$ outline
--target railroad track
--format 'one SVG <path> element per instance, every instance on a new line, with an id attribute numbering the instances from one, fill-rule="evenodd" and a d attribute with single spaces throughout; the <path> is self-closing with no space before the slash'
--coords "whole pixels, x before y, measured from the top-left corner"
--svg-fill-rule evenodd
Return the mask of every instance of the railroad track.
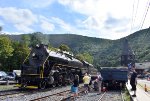
<path id="1" fill-rule="evenodd" d="M 74 98 L 73 94 L 70 93 L 72 92 L 70 92 L 69 96 L 62 99 L 61 101 L 65 101 L 69 100 L 70 101 L 71 100 L 72 101 Z M 84 86 L 78 88 L 79 90 L 78 95 L 81 96 L 84 94 Z"/>
<path id="2" fill-rule="evenodd" d="M 45 96 L 34 99 L 30 100 L 31 101 L 41 101 L 49 98 L 53 96 L 64 96 L 65 94 L 63 93 L 70 93 L 70 90 L 65 90 L 67 91 L 63 91 L 58 93 L 52 94 Z"/>
<path id="3" fill-rule="evenodd" d="M 14 95 L 22 92 L 20 89 L 12 89 L 14 90 L 10 90 L 0 91 L 0 98 L 4 96 Z"/>
<path id="4" fill-rule="evenodd" d="M 84 94 L 83 90 L 82 90 L 80 91 L 79 92 L 79 97 L 77 97 L 76 101 L 124 101 L 122 91 L 113 91 L 103 92 L 99 95 L 96 94 L 99 92 L 92 92 L 94 91 L 90 92 L 88 93 L 90 94 Z M 74 101 L 74 97 L 73 96 L 69 96 L 69 97 L 64 98 L 61 100 L 59 101 Z"/>
<path id="5" fill-rule="evenodd" d="M 74 98 L 72 93 L 71 95 L 70 89 L 64 90 L 67 88 L 63 88 L 63 89 L 59 91 L 61 92 L 57 91 L 56 90 L 55 92 L 56 88 L 54 89 L 50 89 L 46 90 L 48 89 L 41 91 L 43 90 L 29 91 L 31 92 L 27 91 L 20 91 L 14 92 L 16 91 L 9 91 L 12 93 L 6 94 L 0 95 L 0 100 L 4 100 L 6 101 L 8 96 L 11 97 L 18 96 L 22 99 L 24 99 L 24 98 L 28 101 L 52 101 L 50 100 L 55 101 L 66 101 L 70 100 L 72 101 Z M 82 101 L 84 100 L 80 100 L 80 98 L 86 98 L 84 101 L 124 101 L 122 96 L 122 92 L 120 91 L 111 91 L 105 92 L 99 95 L 96 94 L 98 93 L 91 92 L 91 96 L 90 93 L 87 95 L 83 93 L 85 91 L 82 89 L 83 87 L 82 85 L 79 89 L 79 97 L 80 95 L 79 99 L 77 97 L 77 101 Z M 57 88 L 57 90 L 62 89 L 60 88 L 61 87 Z M 36 97 L 31 96 L 33 95 L 36 95 Z M 21 101 L 19 100 L 13 100 L 16 101 Z M 46 92 L 46 94 L 44 93 L 42 92 Z M 87 97 L 92 97 L 90 98 Z M 30 95 L 30 99 L 29 97 Z M 24 97 L 25 96 L 27 97 Z"/>
<path id="6" fill-rule="evenodd" d="M 109 92 L 104 92 L 100 97 L 98 100 L 99 101 L 124 101 L 124 100 L 123 96 L 122 91 L 107 91 Z"/>
<path id="7" fill-rule="evenodd" d="M 9 99 L 14 97 L 21 96 L 22 96 L 36 92 L 37 91 L 30 90 L 26 90 L 16 89 L 12 89 L 14 90 L 10 90 L 0 91 L 0 100 L 4 100 L 9 98 Z"/>
<path id="8" fill-rule="evenodd" d="M 20 89 L 14 89 L 10 90 L 6 90 L 0 91 L 0 96 L 3 96 L 4 93 L 15 92 L 13 91 L 18 91 Z"/>
<path id="9" fill-rule="evenodd" d="M 106 93 L 105 91 L 100 97 L 98 100 L 98 101 L 102 101 L 102 99 Z"/>
<path id="10" fill-rule="evenodd" d="M 28 101 L 42 101 L 48 99 L 53 99 L 54 101 L 54 97 L 55 99 L 57 97 L 57 101 L 59 98 L 59 101 L 66 101 L 68 99 L 72 99 L 73 97 L 71 94 L 70 88 L 69 90 L 66 90 L 56 93 L 45 96 L 34 99 Z M 82 91 L 78 92 L 80 93 L 84 91 L 82 89 L 83 87 L 84 86 L 80 87 L 79 86 L 80 91 L 81 89 Z M 51 97 L 52 98 L 50 98 L 50 97 Z M 55 101 L 56 101 L 56 100 L 55 100 Z"/>
<path id="11" fill-rule="evenodd" d="M 70 94 L 70 86 L 63 87 L 61 86 L 62 87 L 48 88 L 50 89 L 38 90 L 31 90 L 31 89 L 23 91 L 21 90 L 14 90 L 0 91 L 0 101 L 9 101 L 6 99 L 9 99 L 11 101 L 18 101 L 22 100 L 31 101 L 40 101 L 40 99 L 44 99 L 45 96 L 45 100 L 47 96 L 48 98 L 48 95 L 54 99 L 57 97 L 58 97 L 62 98 L 60 100 L 56 100 L 54 101 L 59 101 L 63 99 L 65 96 Z"/>
<path id="12" fill-rule="evenodd" d="M 24 96 L 32 94 L 34 94 L 42 92 L 46 92 L 52 90 L 52 88 L 50 88 L 48 89 L 40 90 L 36 89 L 38 90 L 32 89 L 34 90 L 29 89 L 25 89 L 23 90 L 19 89 L 15 89 L 11 90 L 0 91 L 0 101 L 8 98 L 11 98 L 19 96 Z M 57 87 L 59 88 L 54 88 L 57 89 L 62 87 Z"/>
<path id="13" fill-rule="evenodd" d="M 24 95 L 23 91 L 21 91 L 18 89 L 12 89 L 14 90 L 10 90 L 2 91 L 0 93 L 0 100 L 3 100 L 9 98 L 14 98 L 12 97 L 16 96 L 14 97 Z"/>

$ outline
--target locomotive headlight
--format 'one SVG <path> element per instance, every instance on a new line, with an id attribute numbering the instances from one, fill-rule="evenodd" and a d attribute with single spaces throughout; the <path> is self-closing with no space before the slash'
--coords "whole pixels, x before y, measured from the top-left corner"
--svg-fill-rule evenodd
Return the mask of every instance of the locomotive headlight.
<path id="1" fill-rule="evenodd" d="M 33 58 L 35 55 L 35 53 L 33 53 L 32 56 Z"/>
<path id="2" fill-rule="evenodd" d="M 37 43 L 36 48 L 39 48 L 39 44 L 38 45 Z"/>

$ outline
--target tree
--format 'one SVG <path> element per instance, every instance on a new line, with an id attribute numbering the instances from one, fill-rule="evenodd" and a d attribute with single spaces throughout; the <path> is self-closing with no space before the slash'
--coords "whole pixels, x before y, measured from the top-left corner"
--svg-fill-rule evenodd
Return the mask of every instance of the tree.
<path id="1" fill-rule="evenodd" d="M 7 57 L 12 56 L 13 49 L 12 46 L 11 42 L 9 38 L 5 36 L 1 36 L 0 39 L 0 58 L 9 58 Z"/>
<path id="2" fill-rule="evenodd" d="M 14 49 L 13 49 L 11 40 L 6 36 L 1 36 L 0 39 L 0 59 L 1 65 L 3 68 L 1 69 L 6 69 L 7 64 L 8 66 L 8 61 L 7 61 L 9 57 L 13 55 L 12 52 L 13 54 Z"/>
<path id="3" fill-rule="evenodd" d="M 27 45 L 28 46 L 29 46 L 31 39 L 29 35 L 25 34 L 21 35 L 21 37 L 22 40 L 21 41 L 22 43 Z"/>
<path id="4" fill-rule="evenodd" d="M 82 53 L 80 53 L 75 56 L 80 60 L 84 60 L 92 64 L 93 62 L 93 55 L 92 57 L 89 53 L 85 52 L 81 54 Z"/>
<path id="5" fill-rule="evenodd" d="M 52 51 L 57 51 L 59 49 L 54 47 L 49 43 L 48 45 L 48 49 Z"/>
<path id="6" fill-rule="evenodd" d="M 0 26 L 0 33 L 1 35 L 2 27 L 2 26 Z"/>
<path id="7" fill-rule="evenodd" d="M 59 47 L 59 48 L 61 51 L 65 51 L 70 52 L 70 48 L 66 45 L 65 44 L 61 44 Z"/>
<path id="8" fill-rule="evenodd" d="M 12 68 L 11 67 L 12 71 L 14 69 L 20 69 L 20 67 L 23 63 L 23 62 L 29 53 L 30 51 L 27 45 L 22 43 L 17 42 L 13 42 L 13 49 L 14 47 L 13 56 L 9 59 L 11 60 L 11 64 Z"/>
<path id="9" fill-rule="evenodd" d="M 34 46 L 38 44 L 48 44 L 48 38 L 46 37 L 47 36 L 40 32 L 34 32 L 36 33 L 32 33 L 31 36 L 31 46 Z"/>

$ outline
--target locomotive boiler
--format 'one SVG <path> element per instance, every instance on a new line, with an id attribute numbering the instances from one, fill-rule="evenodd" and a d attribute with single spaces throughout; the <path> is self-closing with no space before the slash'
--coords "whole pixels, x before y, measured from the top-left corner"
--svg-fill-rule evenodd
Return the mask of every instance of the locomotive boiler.
<path id="1" fill-rule="evenodd" d="M 81 61 L 77 59 L 71 55 L 65 52 L 59 51 L 57 52 L 48 50 L 48 46 L 41 44 L 32 48 L 30 53 L 28 57 L 25 60 L 21 68 L 21 77 L 19 81 L 19 87 L 24 88 L 34 88 L 45 89 L 45 87 L 50 86 L 54 87 L 56 86 L 60 86 L 64 85 L 69 84 L 74 80 L 74 76 L 77 75 L 79 75 L 79 79 L 81 83 L 82 82 L 82 78 L 84 74 L 85 73 L 96 74 L 97 70 L 92 65 L 85 61 Z"/>

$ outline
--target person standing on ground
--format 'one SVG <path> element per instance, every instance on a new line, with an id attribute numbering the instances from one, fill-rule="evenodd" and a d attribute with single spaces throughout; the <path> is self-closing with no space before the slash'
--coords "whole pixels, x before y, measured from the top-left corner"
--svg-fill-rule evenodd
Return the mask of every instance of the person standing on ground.
<path id="1" fill-rule="evenodd" d="M 89 80 L 88 91 L 90 92 L 92 84 L 92 81 L 90 73 L 89 76 Z"/>
<path id="2" fill-rule="evenodd" d="M 83 81 L 85 90 L 84 91 L 86 95 L 88 92 L 89 85 L 90 81 L 90 78 L 86 72 L 83 78 Z"/>
<path id="3" fill-rule="evenodd" d="M 130 83 L 132 87 L 132 89 L 134 92 L 135 93 L 131 96 L 136 97 L 136 91 L 137 79 L 137 71 L 136 73 L 135 68 L 132 69 L 133 72 L 131 76 Z"/>
<path id="4" fill-rule="evenodd" d="M 98 87 L 98 91 L 99 91 L 98 95 L 101 94 L 101 87 L 103 78 L 102 77 L 100 71 L 98 74 L 97 72 L 97 77 Z"/>
<path id="5" fill-rule="evenodd" d="M 77 75 L 75 75 L 75 78 L 73 82 L 73 84 L 72 88 L 73 86 L 72 91 L 74 95 L 73 94 L 74 98 L 75 99 L 76 99 L 78 95 L 78 91 L 79 81 L 79 76 Z"/>

